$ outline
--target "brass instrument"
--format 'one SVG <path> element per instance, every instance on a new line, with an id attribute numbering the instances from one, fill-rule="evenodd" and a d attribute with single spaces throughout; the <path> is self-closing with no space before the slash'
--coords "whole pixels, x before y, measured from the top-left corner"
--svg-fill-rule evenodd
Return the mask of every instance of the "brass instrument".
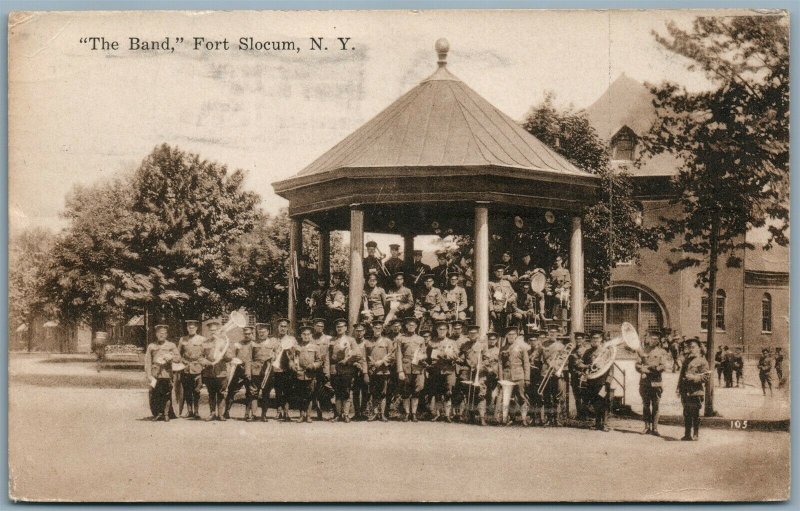
<path id="1" fill-rule="evenodd" d="M 613 364 L 615 360 L 617 352 L 617 346 L 624 344 L 628 346 L 632 351 L 638 352 L 641 347 L 639 336 L 634 327 L 628 321 L 621 324 L 621 332 L 620 336 L 616 337 L 600 346 L 595 353 L 595 357 L 590 367 L 586 370 L 585 377 L 589 380 L 599 378 L 606 374 Z"/>
<path id="2" fill-rule="evenodd" d="M 541 382 L 537 390 L 537 394 L 541 396 L 548 384 L 550 379 L 554 376 L 560 377 L 563 370 L 569 359 L 569 357 L 575 348 L 575 343 L 570 342 L 557 352 L 547 361 L 548 365 L 548 369 L 544 374 Z"/>
<path id="3" fill-rule="evenodd" d="M 227 334 L 234 328 L 243 328 L 247 323 L 246 315 L 239 311 L 233 311 L 230 315 L 229 319 L 215 334 L 216 341 L 212 356 L 212 363 L 217 364 L 223 358 L 229 347 L 230 341 Z"/>
<path id="4" fill-rule="evenodd" d="M 390 302 L 389 311 L 386 315 L 384 322 L 385 327 L 389 322 L 395 318 L 398 309 L 400 304 L 400 299 L 402 295 L 398 293 L 386 294 L 386 300 Z"/>
<path id="5" fill-rule="evenodd" d="M 376 245 L 375 249 L 378 261 L 382 271 L 385 276 L 390 277 L 392 276 L 388 270 L 385 266 L 383 262 L 383 260 L 386 256 L 382 253 L 378 247 Z"/>
<path id="6" fill-rule="evenodd" d="M 272 369 L 278 371 L 282 370 L 282 359 L 284 354 L 287 350 L 291 350 L 295 345 L 294 339 L 287 336 L 280 340 L 280 349 L 276 355 L 272 362 Z M 289 363 L 289 369 L 291 369 L 291 360 L 288 360 L 289 355 L 287 352 L 287 360 Z"/>

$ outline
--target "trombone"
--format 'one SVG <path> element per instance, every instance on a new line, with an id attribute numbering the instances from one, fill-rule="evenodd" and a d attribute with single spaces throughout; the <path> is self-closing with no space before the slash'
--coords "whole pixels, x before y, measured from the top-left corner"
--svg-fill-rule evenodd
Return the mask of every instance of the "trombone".
<path id="1" fill-rule="evenodd" d="M 571 354 L 575 347 L 575 345 L 570 341 L 564 348 L 553 355 L 548 361 L 548 368 L 544 374 L 537 390 L 538 395 L 542 396 L 551 378 L 555 375 L 559 378 Z"/>

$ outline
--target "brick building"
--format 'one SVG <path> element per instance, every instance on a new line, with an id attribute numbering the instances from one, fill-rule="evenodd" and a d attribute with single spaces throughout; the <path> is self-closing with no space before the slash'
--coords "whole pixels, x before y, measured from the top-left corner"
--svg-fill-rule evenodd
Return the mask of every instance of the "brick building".
<path id="1" fill-rule="evenodd" d="M 670 275 L 666 260 L 676 257 L 667 243 L 655 251 L 644 251 L 638 263 L 622 264 L 612 273 L 612 283 L 603 296 L 595 298 L 585 309 L 585 327 L 615 330 L 624 320 L 638 326 L 640 333 L 670 329 L 687 336 L 705 336 L 707 326 L 705 322 L 706 298 L 703 291 L 695 286 L 697 269 L 687 269 Z M 747 236 L 759 248 L 738 254 L 745 261 L 741 268 L 729 268 L 722 262 L 718 275 L 717 345 L 743 346 L 747 355 L 754 356 L 764 347 L 788 349 L 789 339 L 789 248 L 775 247 L 768 251 L 763 250 L 757 240 L 757 232 Z M 678 214 L 680 209 L 669 204 L 668 181 L 678 170 L 678 162 L 669 155 L 660 155 L 638 168 L 632 165 L 638 154 L 638 140 L 651 126 L 655 118 L 649 91 L 640 83 L 622 74 L 599 99 L 585 110 L 585 114 L 602 139 L 609 142 L 613 163 L 617 168 L 625 168 L 633 175 L 644 206 L 642 220 L 645 225 L 651 225 L 663 218 Z"/>

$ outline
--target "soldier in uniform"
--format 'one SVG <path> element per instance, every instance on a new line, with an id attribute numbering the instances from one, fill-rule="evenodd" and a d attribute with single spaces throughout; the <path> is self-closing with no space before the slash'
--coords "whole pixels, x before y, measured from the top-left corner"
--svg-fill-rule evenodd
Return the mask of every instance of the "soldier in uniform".
<path id="1" fill-rule="evenodd" d="M 325 277 L 322 273 L 318 273 L 316 278 L 317 286 L 312 292 L 309 299 L 310 316 L 313 317 L 327 313 L 326 312 L 327 282 Z"/>
<path id="2" fill-rule="evenodd" d="M 223 344 L 217 333 L 220 325 L 215 320 L 207 324 L 209 331 L 209 337 L 203 345 L 203 357 L 201 361 L 203 365 L 202 380 L 208 391 L 209 399 L 210 416 L 207 420 L 216 420 L 225 421 L 225 392 L 228 379 L 228 364 L 234 357 L 234 346 L 230 342 L 219 359 L 215 360 L 216 347 L 218 343 Z"/>
<path id="3" fill-rule="evenodd" d="M 660 398 L 662 394 L 662 373 L 667 369 L 669 354 L 659 345 L 657 334 L 651 334 L 648 342 L 637 356 L 636 370 L 641 374 L 639 389 L 643 407 L 643 417 L 645 424 L 644 434 L 651 434 L 655 436 L 660 436 L 658 429 Z"/>
<path id="4" fill-rule="evenodd" d="M 513 264 L 512 259 L 512 255 L 510 250 L 504 250 L 501 254 L 501 259 L 498 265 L 503 267 L 504 273 L 502 278 L 508 282 L 514 287 L 519 277 Z"/>
<path id="5" fill-rule="evenodd" d="M 778 388 L 782 387 L 784 383 L 783 370 L 783 366 L 784 356 L 780 347 L 776 347 L 775 350 L 774 365 L 776 373 L 778 380 Z M 738 374 L 737 377 L 737 381 L 738 383 L 738 378 L 742 375 Z"/>
<path id="6" fill-rule="evenodd" d="M 468 329 L 468 335 L 464 337 L 463 330 L 463 321 L 454 321 L 452 324 L 452 331 L 450 337 L 456 344 L 458 352 L 458 357 L 456 363 L 456 386 L 453 393 L 454 419 L 458 422 L 469 418 L 469 414 L 473 411 L 473 402 L 467 402 L 468 393 L 471 396 L 472 384 L 476 378 L 473 373 L 475 366 L 470 365 L 470 351 L 478 341 L 479 337 L 479 328 L 474 331 Z"/>
<path id="7" fill-rule="evenodd" d="M 562 375 L 555 374 L 550 378 L 543 391 L 543 397 L 545 408 L 545 426 L 553 426 L 557 427 L 561 425 L 560 417 L 565 390 Z M 542 374 L 546 374 L 553 363 L 554 363 L 559 352 L 565 349 L 565 347 L 558 337 L 558 329 L 552 324 L 548 329 L 548 335 L 543 344 L 538 363 L 541 367 Z"/>
<path id="8" fill-rule="evenodd" d="M 416 334 L 417 319 L 413 317 L 408 317 L 403 320 L 404 331 L 398 338 L 396 344 L 396 354 L 395 358 L 397 367 L 398 380 L 403 399 L 405 414 L 403 420 L 417 422 L 416 414 L 420 396 L 425 384 L 425 370 L 426 348 L 424 339 Z"/>
<path id="9" fill-rule="evenodd" d="M 438 265 L 433 268 L 431 273 L 434 277 L 434 286 L 440 289 L 444 289 L 447 285 L 448 280 L 447 277 L 449 273 L 459 271 L 456 267 L 452 266 L 448 261 L 447 252 L 443 250 L 436 251 Z"/>
<path id="10" fill-rule="evenodd" d="M 395 317 L 401 319 L 414 314 L 414 298 L 412 292 L 404 284 L 404 275 L 401 271 L 394 275 L 394 287 L 388 291 L 388 295 L 392 295 L 389 305 L 390 309 L 395 301 L 397 304 L 395 313 Z"/>
<path id="11" fill-rule="evenodd" d="M 255 417 L 251 413 L 250 403 L 253 399 L 253 395 L 257 393 L 257 389 L 254 385 L 252 374 L 252 362 L 254 334 L 254 329 L 248 325 L 243 328 L 243 338 L 241 342 L 234 343 L 234 362 L 240 362 L 230 368 L 233 374 L 229 384 L 227 393 L 224 417 L 230 419 L 230 410 L 233 404 L 236 393 L 244 386 L 245 391 L 245 421 L 249 422 Z"/>
<path id="12" fill-rule="evenodd" d="M 485 391 L 482 388 L 481 392 L 484 398 L 478 402 L 479 414 L 482 412 L 484 417 L 488 411 L 494 415 L 497 409 L 495 395 L 498 388 L 498 384 L 500 369 L 499 361 L 500 355 L 500 348 L 498 344 L 499 338 L 498 333 L 490 330 L 487 334 L 487 349 L 485 353 L 484 363 L 485 379 L 484 383 Z M 487 402 L 492 402 L 492 410 L 486 410 Z M 480 425 L 486 425 L 484 420 Z"/>
<path id="13" fill-rule="evenodd" d="M 529 283 L 536 266 L 532 261 L 530 252 L 526 249 L 524 249 L 519 253 L 520 259 L 514 267 L 514 272 L 516 272 L 518 278 L 517 283 L 517 289 L 518 293 L 524 292 L 522 279 L 526 279 Z"/>
<path id="14" fill-rule="evenodd" d="M 402 403 L 402 399 L 400 385 L 398 379 L 397 365 L 393 358 L 396 354 L 397 344 L 399 341 L 399 337 L 402 333 L 402 321 L 396 318 L 387 324 L 385 336 L 392 342 L 392 346 L 393 362 L 390 367 L 390 374 L 387 392 L 387 416 L 394 410 L 397 410 Z"/>
<path id="15" fill-rule="evenodd" d="M 372 414 L 368 420 L 373 421 L 379 419 L 383 422 L 388 422 L 386 412 L 387 398 L 392 370 L 391 369 L 395 364 L 395 349 L 394 342 L 382 334 L 383 325 L 382 321 L 374 320 L 373 325 L 373 337 L 368 348 L 368 364 L 370 387 L 370 393 L 372 401 Z"/>
<path id="16" fill-rule="evenodd" d="M 504 331 L 508 324 L 508 316 L 516 299 L 516 293 L 508 280 L 504 279 L 505 265 L 501 264 L 497 264 L 494 268 L 494 277 L 489 283 L 490 318 L 495 331 Z"/>
<path id="17" fill-rule="evenodd" d="M 460 273 L 451 273 L 449 276 L 449 286 L 443 296 L 446 305 L 447 313 L 447 319 L 452 320 L 459 320 L 463 321 L 466 317 L 466 312 L 469 306 L 466 292 L 464 288 L 459 285 Z"/>
<path id="18" fill-rule="evenodd" d="M 326 324 L 324 318 L 314 318 L 313 325 L 312 342 L 316 344 L 323 362 L 315 377 L 315 383 L 312 398 L 313 404 L 317 411 L 317 419 L 322 420 L 323 411 L 330 408 L 331 404 L 332 388 L 329 380 L 330 368 L 330 344 L 331 336 L 325 334 L 325 328 Z"/>
<path id="19" fill-rule="evenodd" d="M 364 296 L 363 301 L 369 314 L 364 317 L 365 321 L 379 320 L 382 322 L 385 316 L 385 310 L 387 305 L 386 300 L 386 294 L 383 288 L 378 285 L 378 276 L 374 271 L 367 276 L 366 286 L 364 290 Z M 362 316 L 364 315 L 362 310 Z"/>
<path id="20" fill-rule="evenodd" d="M 530 383 L 527 394 L 529 402 L 533 410 L 532 417 L 532 425 L 537 426 L 544 426 L 544 401 L 542 396 L 537 392 L 542 380 L 542 367 L 541 352 L 543 348 L 543 343 L 547 336 L 543 331 L 529 336 L 529 347 Z"/>
<path id="21" fill-rule="evenodd" d="M 551 279 L 555 296 L 554 301 L 552 317 L 559 320 L 568 320 L 567 316 L 569 299 L 569 293 L 571 285 L 571 279 L 569 271 L 563 267 L 563 261 L 560 256 L 555 259 L 555 266 L 551 274 Z"/>
<path id="22" fill-rule="evenodd" d="M 677 392 L 680 397 L 683 408 L 685 433 L 681 440 L 686 441 L 699 440 L 700 412 L 704 397 L 704 385 L 707 381 L 710 372 L 707 362 L 700 352 L 700 341 L 696 338 L 686 340 L 686 347 L 688 353 L 679 373 Z"/>
<path id="23" fill-rule="evenodd" d="M 277 338 L 273 339 L 272 343 L 275 353 L 275 357 L 281 357 L 274 363 L 271 374 L 270 381 L 266 384 L 275 391 L 275 404 L 279 419 L 287 422 L 291 421 L 289 413 L 289 398 L 294 380 L 290 363 L 289 357 L 291 350 L 297 346 L 297 341 L 294 336 L 289 334 L 290 321 L 286 318 L 280 318 L 277 324 Z M 281 350 L 285 343 L 289 348 Z M 265 393 L 270 391 L 265 388 Z"/>
<path id="24" fill-rule="evenodd" d="M 460 417 L 467 421 L 474 417 L 474 411 L 477 406 L 481 426 L 486 424 L 486 380 L 485 361 L 488 347 L 485 342 L 479 339 L 479 328 L 476 324 L 467 327 L 468 335 L 464 342 L 458 343 L 460 360 L 459 371 L 459 382 L 461 389 L 458 393 L 458 404 Z M 478 385 L 474 385 L 477 380 Z"/>
<path id="25" fill-rule="evenodd" d="M 741 347 L 736 347 L 731 359 L 731 364 L 733 372 L 736 378 L 736 387 L 744 386 L 743 379 L 743 367 L 744 363 L 742 355 L 742 351 Z"/>
<path id="26" fill-rule="evenodd" d="M 515 385 L 512 390 L 512 398 L 516 404 L 519 411 L 522 424 L 526 426 L 529 424 L 528 415 L 529 402 L 527 396 L 527 391 L 530 381 L 530 370 L 529 347 L 519 335 L 519 329 L 515 326 L 511 326 L 506 329 L 506 344 L 500 349 L 500 359 L 503 369 L 502 375 L 504 379 L 512 381 Z M 512 424 L 514 418 L 510 413 L 506 425 Z"/>
<path id="27" fill-rule="evenodd" d="M 419 292 L 416 299 L 417 307 L 416 314 L 424 326 L 428 326 L 431 321 L 435 322 L 446 319 L 448 311 L 446 303 L 440 289 L 434 286 L 435 276 L 431 274 L 424 276 L 424 286 Z"/>
<path id="28" fill-rule="evenodd" d="M 456 363 L 458 356 L 458 347 L 456 342 L 448 336 L 448 324 L 445 320 L 436 321 L 436 336 L 430 341 L 429 365 L 430 363 L 429 375 L 431 382 L 431 388 L 433 393 L 431 402 L 432 408 L 432 421 L 435 421 L 442 415 L 447 423 L 452 422 L 452 409 L 453 393 L 456 383 Z M 441 415 L 439 411 L 440 403 L 442 410 Z"/>
<path id="29" fill-rule="evenodd" d="M 422 250 L 413 250 L 413 262 L 408 272 L 411 281 L 409 283 L 412 288 L 418 288 L 422 283 L 422 277 L 432 272 L 431 267 L 421 261 L 423 253 Z"/>
<path id="30" fill-rule="evenodd" d="M 156 341 L 147 345 L 144 361 L 144 370 L 151 386 L 150 397 L 151 411 L 153 415 L 153 420 L 163 420 L 168 422 L 170 420 L 172 384 L 172 363 L 181 361 L 177 346 L 172 342 L 167 340 L 168 329 L 167 325 L 155 325 Z"/>
<path id="31" fill-rule="evenodd" d="M 761 356 L 758 363 L 759 375 L 763 395 L 766 395 L 766 390 L 769 386 L 770 396 L 773 395 L 771 376 L 772 364 L 772 358 L 768 348 L 763 348 Z"/>
<path id="32" fill-rule="evenodd" d="M 583 391 L 581 387 L 581 380 L 582 372 L 578 366 L 578 362 L 582 360 L 583 355 L 590 346 L 583 332 L 574 332 L 573 337 L 574 338 L 575 348 L 571 354 L 568 361 L 569 379 L 576 407 L 577 420 L 586 420 L 586 408 L 583 402 Z"/>
<path id="33" fill-rule="evenodd" d="M 400 248 L 399 244 L 390 244 L 389 247 L 390 251 L 390 255 L 389 259 L 385 263 L 385 267 L 389 275 L 393 275 L 399 272 L 404 272 L 404 262 L 400 255 Z"/>
<path id="34" fill-rule="evenodd" d="M 183 372 L 181 381 L 184 391 L 184 399 L 188 406 L 188 417 L 195 420 L 199 419 L 199 408 L 200 392 L 202 388 L 203 357 L 206 338 L 198 334 L 199 320 L 185 320 L 187 335 L 182 337 L 179 341 L 178 347 L 182 363 L 186 366 Z"/>
<path id="35" fill-rule="evenodd" d="M 356 323 L 353 327 L 353 342 L 351 346 L 351 354 L 355 355 L 361 363 L 355 365 L 356 370 L 353 381 L 353 393 L 354 419 L 358 421 L 363 421 L 367 419 L 367 409 L 370 401 L 369 394 L 369 375 L 367 359 L 366 326 L 362 323 Z"/>
<path id="36" fill-rule="evenodd" d="M 347 320 L 340 319 L 335 322 L 336 335 L 331 340 L 330 376 L 334 391 L 336 414 L 331 421 L 341 420 L 345 422 L 350 422 L 350 409 L 352 402 L 351 394 L 353 386 L 353 380 L 359 367 L 366 363 L 364 359 L 360 357 L 361 351 L 354 347 L 355 343 L 354 339 L 347 335 Z M 367 372 L 367 368 L 363 366 L 363 373 Z"/>
<path id="37" fill-rule="evenodd" d="M 269 336 L 270 330 L 269 324 L 265 323 L 256 323 L 256 339 L 252 343 L 251 380 L 254 390 L 250 397 L 251 401 L 247 404 L 250 408 L 250 416 L 255 418 L 258 406 L 260 400 L 261 410 L 261 420 L 266 423 L 267 417 L 269 391 L 264 380 L 271 365 L 275 354 L 274 350 L 275 346 Z"/>
<path id="38" fill-rule="evenodd" d="M 312 396 L 315 386 L 315 377 L 323 366 L 323 359 L 318 345 L 312 339 L 313 325 L 305 322 L 300 328 L 300 339 L 293 355 L 296 360 L 296 373 L 295 392 L 299 401 L 300 415 L 299 422 L 311 423 L 312 401 Z"/>
<path id="39" fill-rule="evenodd" d="M 347 298 L 341 286 L 342 277 L 340 273 L 336 272 L 331 275 L 331 284 L 326 292 L 324 305 L 328 321 L 332 323 L 338 320 L 346 317 Z"/>
<path id="40" fill-rule="evenodd" d="M 373 241 L 366 242 L 367 255 L 363 260 L 363 275 L 369 275 L 371 271 L 383 278 L 381 279 L 387 279 L 390 274 L 387 273 L 382 261 L 382 258 L 378 258 L 376 255 L 377 242 Z"/>
<path id="41" fill-rule="evenodd" d="M 610 372 L 610 367 L 605 373 L 595 378 L 586 381 L 586 385 L 584 391 L 584 402 L 594 410 L 595 420 L 595 429 L 606 432 L 611 430 L 606 424 L 609 401 L 608 377 Z M 603 342 L 603 333 L 595 330 L 591 335 L 590 346 L 584 353 L 581 360 L 577 364 L 579 370 L 584 373 L 592 366 L 598 354 L 598 350 Z"/>

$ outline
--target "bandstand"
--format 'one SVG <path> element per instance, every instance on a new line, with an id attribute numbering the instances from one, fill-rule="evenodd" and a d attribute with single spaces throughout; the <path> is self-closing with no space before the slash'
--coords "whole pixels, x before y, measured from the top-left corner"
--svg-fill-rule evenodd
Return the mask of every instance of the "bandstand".
<path id="1" fill-rule="evenodd" d="M 474 319 L 484 335 L 489 326 L 490 215 L 515 215 L 521 212 L 554 211 L 570 228 L 569 246 L 570 296 L 570 330 L 583 330 L 584 288 L 581 210 L 594 201 L 599 178 L 572 165 L 463 83 L 447 69 L 448 42 L 442 38 L 435 43 L 439 66 L 434 73 L 290 179 L 272 183 L 276 193 L 288 200 L 291 221 L 290 250 L 296 261 L 302 252 L 302 223 L 311 224 L 320 230 L 320 272 L 329 274 L 330 231 L 350 231 L 349 304 L 360 304 L 363 287 L 364 232 L 398 234 L 404 238 L 404 255 L 407 263 L 413 252 L 415 235 L 446 233 L 474 235 Z M 290 285 L 288 318 L 296 325 L 296 289 Z M 358 322 L 359 306 L 349 307 L 349 324 Z"/>

